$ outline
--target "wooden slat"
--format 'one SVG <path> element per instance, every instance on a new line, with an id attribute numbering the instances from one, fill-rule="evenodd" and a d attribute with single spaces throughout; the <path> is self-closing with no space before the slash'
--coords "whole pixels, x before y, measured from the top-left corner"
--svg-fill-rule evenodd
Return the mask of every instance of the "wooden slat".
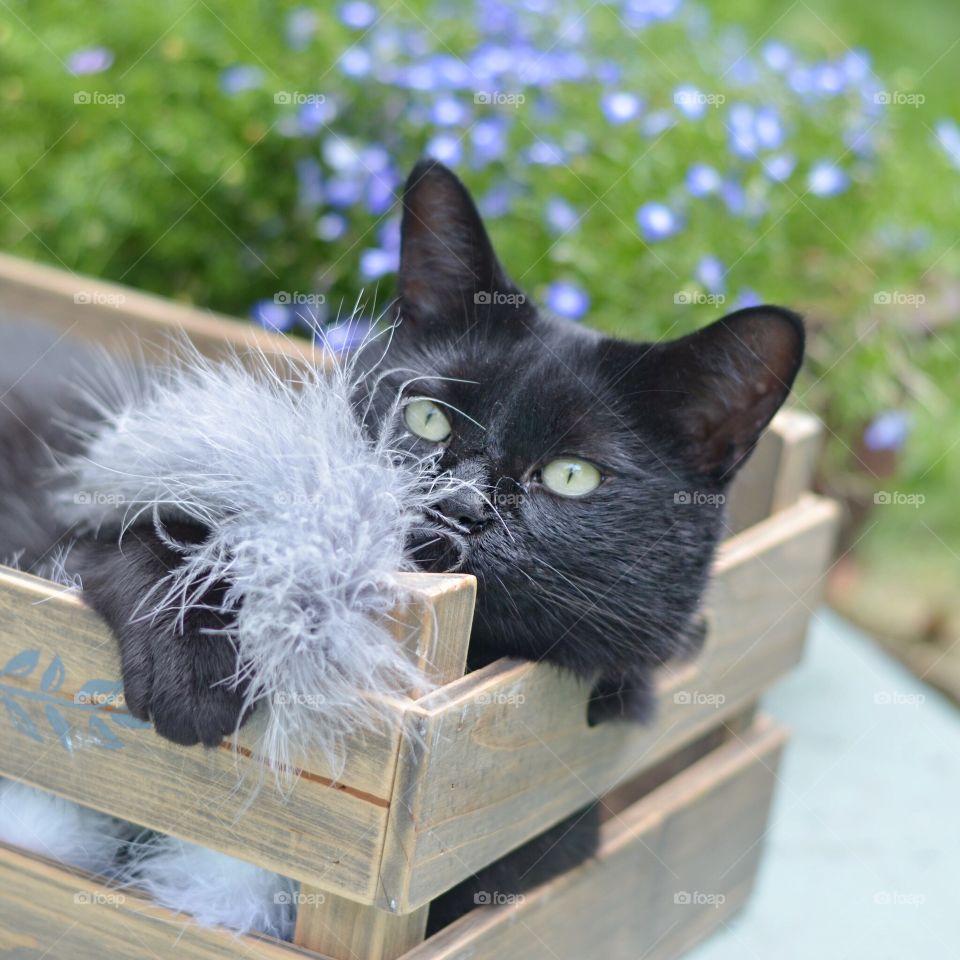
<path id="1" fill-rule="evenodd" d="M 811 487 L 823 428 L 817 418 L 802 411 L 787 409 L 779 412 L 761 437 L 754 452 L 731 485 L 725 520 L 732 535 L 738 533 L 797 502 Z"/>
<path id="2" fill-rule="evenodd" d="M 336 960 L 394 960 L 423 941 L 428 917 L 427 905 L 411 913 L 400 915 L 317 891 L 307 891 L 314 896 L 301 897 L 294 939 L 297 945 Z M 301 896 L 308 888 L 301 888 Z"/>
<path id="3" fill-rule="evenodd" d="M 419 701 L 408 713 L 381 872 L 384 902 L 395 899 L 401 911 L 415 909 L 465 877 L 710 729 L 751 701 L 799 659 L 808 621 L 820 595 L 820 581 L 830 555 L 838 512 L 834 503 L 810 496 L 726 543 L 720 552 L 708 603 L 710 630 L 703 653 L 695 663 L 669 668 L 661 673 L 658 723 L 648 727 L 613 723 L 588 728 L 586 720 L 589 686 L 542 665 L 501 661 Z"/>
<path id="4" fill-rule="evenodd" d="M 288 356 L 300 359 L 315 357 L 308 342 L 282 336 L 214 312 L 196 308 L 115 284 L 0 253 L 0 305 L 6 317 L 40 322 L 59 328 L 73 336 L 100 343 L 111 348 L 135 349 L 148 357 L 161 355 L 172 334 L 185 333 L 200 351 L 210 356 L 221 356 L 227 351 L 261 350 L 269 355 Z"/>
<path id="5" fill-rule="evenodd" d="M 215 750 L 180 747 L 157 736 L 151 727 L 133 723 L 115 696 L 91 704 L 85 690 L 91 681 L 101 681 L 99 690 L 118 688 L 118 663 L 114 640 L 100 619 L 75 595 L 26 574 L 0 568 L 0 666 L 28 650 L 36 663 L 25 675 L 0 676 L 0 691 L 16 715 L 0 710 L 0 772 L 140 824 L 220 850 L 361 901 L 371 902 L 376 894 L 378 869 L 399 748 L 400 716 L 391 728 L 365 735 L 346 745 L 346 763 L 335 785 L 334 772 L 318 757 L 303 762 L 304 773 L 288 798 L 278 793 L 269 774 L 252 804 L 251 791 L 264 771 L 250 753 L 256 742 L 257 718 L 239 733 L 237 754 L 228 742 Z M 465 650 L 475 590 L 473 577 L 414 575 L 409 578 L 411 603 L 396 613 L 398 621 L 424 624 L 423 632 L 404 635 L 423 658 L 436 659 L 437 625 L 446 630 L 451 650 Z"/>
<path id="6" fill-rule="evenodd" d="M 228 931 L 202 928 L 130 891 L 110 890 L 95 878 L 0 844 L 0 955 L 18 960 L 49 960 L 56 957 L 69 957 L 73 960 L 137 960 L 172 957 L 191 960 L 302 960 L 315 956 L 267 937 L 247 936 L 238 938 Z"/>
<path id="7" fill-rule="evenodd" d="M 598 857 L 530 893 L 518 907 L 480 908 L 406 954 L 403 960 L 496 960 L 517 957 L 533 960 L 602 957 L 612 960 L 671 960 L 729 916 L 747 896 L 755 875 L 783 734 L 762 720 L 660 786 L 604 824 Z M 201 928 L 130 891 L 112 891 L 95 878 L 0 844 L 0 949 L 24 960 L 41 960 L 54 955 L 89 960 L 176 956 L 186 960 L 224 960 L 240 956 L 262 960 L 304 960 L 317 954 L 258 936 L 236 937 L 223 931 Z M 349 935 L 362 937 L 350 960 L 377 956 L 362 952 L 363 930 Z M 686 893 L 694 903 L 678 903 Z"/>
<path id="8" fill-rule="evenodd" d="M 519 904 L 477 909 L 405 956 L 403 960 L 481 960 L 522 957 L 526 960 L 564 960 L 587 957 L 608 960 L 674 960 L 726 920 L 747 900 L 756 872 L 785 734 L 762 719 L 748 732 L 715 750 L 603 825 L 601 846 L 595 859 L 531 892 Z"/>

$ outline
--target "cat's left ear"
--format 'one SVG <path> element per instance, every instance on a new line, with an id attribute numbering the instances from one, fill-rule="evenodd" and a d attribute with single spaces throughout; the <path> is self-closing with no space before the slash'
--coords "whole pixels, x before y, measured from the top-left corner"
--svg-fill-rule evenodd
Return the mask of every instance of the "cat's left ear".
<path id="1" fill-rule="evenodd" d="M 677 340 L 648 347 L 639 362 L 643 393 L 661 426 L 680 446 L 680 454 L 696 471 L 719 481 L 728 481 L 748 457 L 762 431 L 786 400 L 803 359 L 805 335 L 801 317 L 786 309 L 771 305 L 740 310 L 690 335 Z"/>
<path id="2" fill-rule="evenodd" d="M 398 289 L 402 314 L 414 322 L 451 321 L 469 322 L 478 306 L 483 307 L 496 300 L 497 295 L 515 290 L 498 262 L 479 213 L 467 189 L 449 169 L 437 161 L 427 159 L 419 162 L 410 174 L 404 190 L 401 226 L 401 250 Z"/>

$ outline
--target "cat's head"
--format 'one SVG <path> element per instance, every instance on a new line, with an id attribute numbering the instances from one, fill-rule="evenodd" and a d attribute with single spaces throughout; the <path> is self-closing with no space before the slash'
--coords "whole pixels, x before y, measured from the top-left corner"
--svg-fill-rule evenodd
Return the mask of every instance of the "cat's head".
<path id="1" fill-rule="evenodd" d="M 477 576 L 480 588 L 470 656 L 475 665 L 505 654 L 550 661 L 584 674 L 619 672 L 639 663 L 655 663 L 673 654 L 701 600 L 715 546 L 724 529 L 721 495 L 786 397 L 802 360 L 804 333 L 798 316 L 777 306 L 740 310 L 687 337 L 657 344 L 624 342 L 542 312 L 509 278 L 497 260 L 472 198 L 457 178 L 439 163 L 424 160 L 412 171 L 404 195 L 398 299 L 400 319 L 381 370 L 377 407 L 382 416 L 399 390 L 404 396 L 396 425 L 414 450 L 438 453 L 441 469 L 480 485 L 482 497 L 467 487 L 443 503 L 444 514 L 465 532 L 466 547 L 457 569 Z M 441 543 L 419 544 L 418 560 L 428 569 L 448 569 L 458 558 Z"/>

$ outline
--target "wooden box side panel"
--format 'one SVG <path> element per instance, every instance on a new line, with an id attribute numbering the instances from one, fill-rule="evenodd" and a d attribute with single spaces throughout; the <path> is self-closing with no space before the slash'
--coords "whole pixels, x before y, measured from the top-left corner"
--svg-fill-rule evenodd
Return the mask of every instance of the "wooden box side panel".
<path id="1" fill-rule="evenodd" d="M 545 666 L 500 662 L 418 702 L 419 710 L 408 713 L 409 736 L 404 740 L 381 873 L 383 890 L 405 910 L 416 908 L 486 864 L 668 755 L 750 702 L 797 661 L 832 546 L 837 510 L 832 502 L 810 497 L 730 541 L 720 553 L 708 607 L 710 628 L 705 648 L 696 662 L 671 666 L 661 675 L 658 722 L 650 727 L 622 724 L 586 725 L 588 686 Z"/>
<path id="2" fill-rule="evenodd" d="M 761 719 L 750 730 L 692 765 L 605 824 L 598 857 L 542 886 L 516 904 L 480 908 L 405 955 L 403 960 L 486 960 L 499 957 L 522 957 L 526 960 L 554 960 L 571 957 L 602 957 L 606 960 L 673 960 L 719 925 L 747 899 L 756 874 L 783 742 L 784 732 Z"/>
<path id="3" fill-rule="evenodd" d="M 236 746 L 226 741 L 218 749 L 182 748 L 157 736 L 150 725 L 133 719 L 124 708 L 114 639 L 99 618 L 76 596 L 35 577 L 0 568 L 0 730 L 0 773 L 35 785 L 128 820 L 211 847 L 367 903 L 377 897 L 377 877 L 395 773 L 404 703 L 399 703 L 393 727 L 364 735 L 346 748 L 347 763 L 334 784 L 335 772 L 317 757 L 303 763 L 302 776 L 287 797 L 278 792 L 271 775 L 252 754 L 257 734 L 257 718 L 239 734 Z M 455 660 L 464 659 L 475 592 L 474 578 L 419 575 L 412 582 L 412 602 L 397 614 L 397 630 L 408 639 L 425 668 L 456 672 Z M 447 640 L 444 657 L 436 654 L 441 632 Z"/>

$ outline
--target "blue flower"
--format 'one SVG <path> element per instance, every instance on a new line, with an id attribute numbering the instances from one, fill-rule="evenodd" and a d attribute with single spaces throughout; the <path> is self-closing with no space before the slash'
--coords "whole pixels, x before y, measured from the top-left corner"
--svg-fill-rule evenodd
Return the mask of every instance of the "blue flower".
<path id="1" fill-rule="evenodd" d="M 361 251 L 360 262 L 360 272 L 365 280 L 375 280 L 389 273 L 395 272 L 399 265 L 399 255 L 397 251 L 374 248 L 369 248 Z"/>
<path id="2" fill-rule="evenodd" d="M 874 451 L 895 451 L 901 448 L 909 435 L 911 420 L 908 414 L 901 410 L 888 410 L 877 415 L 864 431 L 863 438 L 864 443 L 867 448 Z"/>
<path id="3" fill-rule="evenodd" d="M 318 238 L 325 241 L 331 242 L 336 240 L 343 236 L 347 229 L 347 221 L 342 215 L 335 213 L 326 213 L 317 220 L 315 228 L 315 233 Z"/>
<path id="4" fill-rule="evenodd" d="M 470 134 L 473 155 L 477 162 L 482 165 L 499 159 L 505 154 L 507 147 L 507 124 L 505 120 L 498 118 L 486 118 L 475 123 L 471 129 Z"/>
<path id="5" fill-rule="evenodd" d="M 712 194 L 718 191 L 722 183 L 721 175 L 712 167 L 704 164 L 694 164 L 688 169 L 686 177 L 686 187 L 691 196 L 702 197 Z"/>
<path id="6" fill-rule="evenodd" d="M 559 145 L 543 141 L 537 141 L 528 148 L 525 154 L 527 160 L 531 163 L 548 166 L 556 166 L 565 163 L 565 153 Z"/>
<path id="7" fill-rule="evenodd" d="M 707 108 L 707 99 L 698 88 L 692 85 L 680 85 L 674 91 L 673 100 L 678 109 L 688 118 L 697 119 L 703 116 Z"/>
<path id="8" fill-rule="evenodd" d="M 787 45 L 778 41 L 772 41 L 765 45 L 762 52 L 763 58 L 769 68 L 775 71 L 780 72 L 787 70 L 792 65 L 793 59 L 792 53 Z"/>
<path id="9" fill-rule="evenodd" d="M 318 206 L 324 202 L 325 194 L 320 164 L 312 158 L 300 158 L 294 163 L 299 186 L 299 197 L 300 203 L 306 206 Z"/>
<path id="10" fill-rule="evenodd" d="M 746 195 L 740 183 L 733 179 L 729 179 L 723 182 L 720 192 L 721 196 L 729 211 L 736 216 L 743 214 L 746 209 Z"/>
<path id="11" fill-rule="evenodd" d="M 451 134 L 442 133 L 434 136 L 428 143 L 426 149 L 427 154 L 448 165 L 457 165 L 462 157 L 462 144 L 459 138 Z"/>
<path id="12" fill-rule="evenodd" d="M 363 77 L 370 73 L 372 62 L 372 57 L 368 50 L 362 47 L 354 46 L 345 50 L 339 61 L 339 66 L 343 74 L 350 77 Z"/>
<path id="13" fill-rule="evenodd" d="M 696 266 L 696 278 L 710 293 L 716 295 L 723 294 L 725 290 L 725 281 L 726 271 L 724 265 L 720 259 L 711 254 L 700 259 Z"/>
<path id="14" fill-rule="evenodd" d="M 325 99 L 321 101 L 313 100 L 302 105 L 297 112 L 297 119 L 299 131 L 306 136 L 311 136 L 323 129 L 336 115 L 336 108 L 332 101 Z"/>
<path id="15" fill-rule="evenodd" d="M 112 51 L 104 47 L 94 47 L 79 49 L 70 54 L 67 60 L 67 67 L 70 73 L 76 76 L 95 74 L 106 71 L 114 63 L 114 55 Z"/>
<path id="16" fill-rule="evenodd" d="M 772 180 L 776 182 L 781 182 L 789 178 L 796 166 L 796 159 L 792 154 L 784 153 L 780 153 L 766 157 L 763 161 L 764 173 Z"/>
<path id="17" fill-rule="evenodd" d="M 846 78 L 843 72 L 835 65 L 831 63 L 823 63 L 815 66 L 813 70 L 813 85 L 816 90 L 827 95 L 836 95 L 843 91 L 846 84 Z"/>
<path id="18" fill-rule="evenodd" d="M 291 49 L 298 50 L 306 49 L 316 32 L 320 20 L 316 12 L 306 7 L 301 7 L 293 10 L 287 16 L 285 26 L 285 37 L 287 44 Z"/>
<path id="19" fill-rule="evenodd" d="M 645 116 L 641 122 L 641 128 L 644 135 L 650 138 L 654 138 L 674 126 L 677 122 L 673 115 L 667 110 L 660 110 L 649 113 Z"/>
<path id="20" fill-rule="evenodd" d="M 237 65 L 224 69 L 220 76 L 220 88 L 226 95 L 234 95 L 261 87 L 264 81 L 263 71 L 258 67 L 250 65 Z"/>
<path id="21" fill-rule="evenodd" d="M 756 291 L 748 287 L 744 287 L 739 290 L 733 305 L 734 309 L 740 309 L 762 305 L 764 301 Z"/>
<path id="22" fill-rule="evenodd" d="M 508 212 L 516 194 L 516 186 L 510 182 L 501 182 L 492 186 L 480 200 L 479 209 L 483 216 L 489 218 L 496 218 L 504 215 Z"/>
<path id="23" fill-rule="evenodd" d="M 366 185 L 366 207 L 369 213 L 379 216 L 390 210 L 396 201 L 396 190 L 399 184 L 395 174 L 391 171 L 380 171 L 372 174 Z"/>
<path id="24" fill-rule="evenodd" d="M 601 108 L 608 121 L 615 124 L 620 124 L 633 119 L 638 116 L 641 109 L 641 101 L 636 95 L 623 91 L 617 91 L 604 94 L 601 99 Z"/>
<path id="25" fill-rule="evenodd" d="M 830 196 L 838 194 L 846 190 L 849 185 L 849 179 L 846 173 L 832 162 L 828 161 L 818 161 L 810 170 L 807 183 L 808 191 L 816 196 Z"/>
<path id="26" fill-rule="evenodd" d="M 639 208 L 636 215 L 637 221 L 646 239 L 652 241 L 662 240 L 676 233 L 682 225 L 675 213 L 664 204 L 656 202 L 648 202 Z"/>
<path id="27" fill-rule="evenodd" d="M 328 327 L 315 327 L 314 343 L 323 349 L 339 353 L 352 351 L 361 346 L 372 330 L 372 325 L 368 320 L 356 318 L 347 322 Z"/>
<path id="28" fill-rule="evenodd" d="M 555 282 L 547 288 L 545 300 L 547 308 L 560 316 L 570 319 L 577 320 L 584 316 L 590 305 L 590 299 L 586 292 L 579 286 L 571 282 Z"/>
<path id="29" fill-rule="evenodd" d="M 381 248 L 390 252 L 399 252 L 401 238 L 399 217 L 391 217 L 383 222 L 377 230 L 377 236 Z"/>
<path id="30" fill-rule="evenodd" d="M 338 175 L 329 179 L 326 184 L 327 202 L 334 206 L 342 208 L 352 206 L 360 200 L 364 191 L 363 183 L 356 177 Z"/>
<path id="31" fill-rule="evenodd" d="M 579 224 L 579 216 L 575 208 L 565 200 L 559 197 L 551 197 L 546 203 L 546 220 L 551 231 L 557 234 L 563 234 L 571 231 Z"/>
<path id="32" fill-rule="evenodd" d="M 943 119 L 937 122 L 935 130 L 937 142 L 944 151 L 952 164 L 960 170 L 960 128 L 955 121 L 948 119 Z"/>
<path id="33" fill-rule="evenodd" d="M 840 61 L 839 67 L 847 81 L 853 84 L 859 84 L 867 80 L 872 72 L 870 55 L 866 51 L 855 49 L 847 52 Z"/>
<path id="34" fill-rule="evenodd" d="M 376 11 L 373 5 L 362 0 L 353 0 L 340 6 L 338 13 L 340 20 L 348 27 L 360 30 L 371 26 L 376 18 Z"/>
<path id="35" fill-rule="evenodd" d="M 754 120 L 754 133 L 759 146 L 765 149 L 777 149 L 782 145 L 784 137 L 782 126 L 777 109 L 771 106 L 765 106 L 757 110 Z"/>
<path id="36" fill-rule="evenodd" d="M 272 299 L 263 299 L 255 303 L 251 309 L 251 316 L 254 321 L 266 329 L 274 331 L 286 331 L 292 328 L 295 318 L 293 312 L 287 304 L 279 303 Z"/>
<path id="37" fill-rule="evenodd" d="M 443 95 L 434 102 L 431 108 L 431 118 L 434 124 L 441 126 L 458 126 L 463 124 L 468 120 L 469 110 L 461 101 L 450 95 Z"/>

